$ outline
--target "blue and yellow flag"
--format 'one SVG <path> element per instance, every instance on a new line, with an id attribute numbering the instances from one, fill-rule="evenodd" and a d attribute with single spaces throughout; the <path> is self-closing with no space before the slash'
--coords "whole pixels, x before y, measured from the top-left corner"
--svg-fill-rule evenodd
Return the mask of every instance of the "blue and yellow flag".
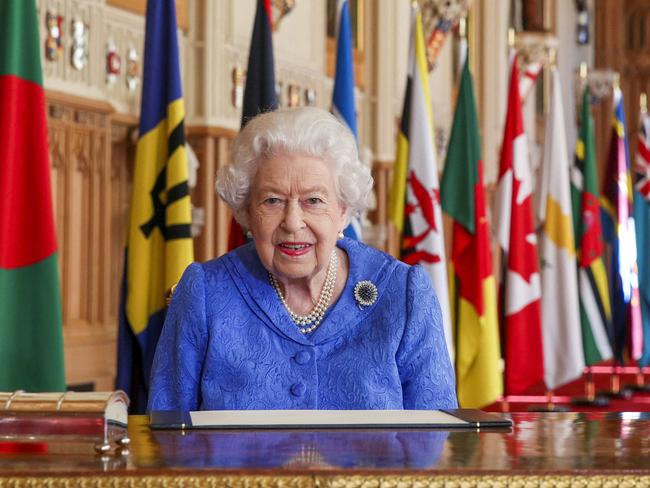
<path id="1" fill-rule="evenodd" d="M 190 230 L 191 224 L 191 208 L 188 185 L 188 169 L 184 135 L 184 105 L 182 96 L 178 49 L 175 4 L 173 0 L 150 0 L 147 6 L 143 81 L 140 124 L 134 171 L 119 329 L 117 388 L 125 390 L 131 399 L 131 413 L 143 413 L 146 407 L 150 372 L 156 345 L 164 321 L 166 310 L 165 298 L 171 288 L 180 278 L 186 266 L 193 261 L 193 248 Z"/>

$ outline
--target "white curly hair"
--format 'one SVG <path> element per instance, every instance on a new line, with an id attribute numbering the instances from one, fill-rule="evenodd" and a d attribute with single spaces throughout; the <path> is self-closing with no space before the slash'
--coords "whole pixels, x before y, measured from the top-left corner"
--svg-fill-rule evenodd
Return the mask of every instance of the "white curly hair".
<path id="1" fill-rule="evenodd" d="M 322 109 L 313 107 L 300 107 L 261 114 L 250 120 L 235 139 L 232 146 L 230 163 L 219 170 L 217 177 L 216 189 L 218 194 L 232 209 L 236 219 L 243 228 L 248 228 L 247 213 L 251 186 L 260 163 L 267 159 L 280 156 L 295 155 L 318 158 L 333 166 L 335 173 L 335 189 L 338 199 L 348 208 L 346 225 L 352 217 L 358 215 L 369 206 L 373 180 L 369 167 L 360 161 L 356 141 L 351 131 L 332 114 Z"/>

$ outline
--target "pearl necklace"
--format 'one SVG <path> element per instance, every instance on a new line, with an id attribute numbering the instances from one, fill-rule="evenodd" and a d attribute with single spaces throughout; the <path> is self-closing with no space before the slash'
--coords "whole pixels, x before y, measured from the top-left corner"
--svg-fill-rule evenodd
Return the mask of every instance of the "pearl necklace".
<path id="1" fill-rule="evenodd" d="M 336 251 L 333 249 L 329 262 L 325 280 L 317 301 L 313 309 L 306 315 L 298 315 L 290 308 L 281 290 L 277 279 L 273 274 L 269 273 L 269 279 L 275 291 L 294 323 L 298 326 L 299 330 L 303 335 L 314 331 L 320 324 L 333 296 L 333 292 L 335 287 L 338 264 L 338 257 Z"/>

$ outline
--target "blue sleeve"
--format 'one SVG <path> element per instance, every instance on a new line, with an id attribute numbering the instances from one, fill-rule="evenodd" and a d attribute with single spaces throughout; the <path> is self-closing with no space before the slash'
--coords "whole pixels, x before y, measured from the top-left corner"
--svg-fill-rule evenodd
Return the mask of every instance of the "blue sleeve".
<path id="1" fill-rule="evenodd" d="M 158 410 L 198 410 L 201 402 L 200 393 L 201 372 L 208 340 L 205 300 L 204 272 L 200 264 L 192 263 L 185 271 L 173 295 L 157 347 L 152 367 L 147 411 Z"/>
<path id="2" fill-rule="evenodd" d="M 407 287 L 406 320 L 404 332 L 397 353 L 396 357 L 403 393 L 403 409 L 437 409 L 458 408 L 455 387 L 455 376 L 446 346 L 440 306 L 426 271 L 420 266 L 414 266 L 409 270 Z"/>

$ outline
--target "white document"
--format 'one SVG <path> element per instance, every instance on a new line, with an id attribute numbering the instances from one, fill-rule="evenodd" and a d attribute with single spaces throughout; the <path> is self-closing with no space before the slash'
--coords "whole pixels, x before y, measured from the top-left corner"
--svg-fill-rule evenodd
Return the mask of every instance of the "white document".
<path id="1" fill-rule="evenodd" d="M 230 410 L 218 411 L 189 411 L 192 428 L 279 428 L 283 427 L 294 428 L 340 428 L 427 427 L 461 427 L 470 423 L 446 412 L 434 410 Z"/>

